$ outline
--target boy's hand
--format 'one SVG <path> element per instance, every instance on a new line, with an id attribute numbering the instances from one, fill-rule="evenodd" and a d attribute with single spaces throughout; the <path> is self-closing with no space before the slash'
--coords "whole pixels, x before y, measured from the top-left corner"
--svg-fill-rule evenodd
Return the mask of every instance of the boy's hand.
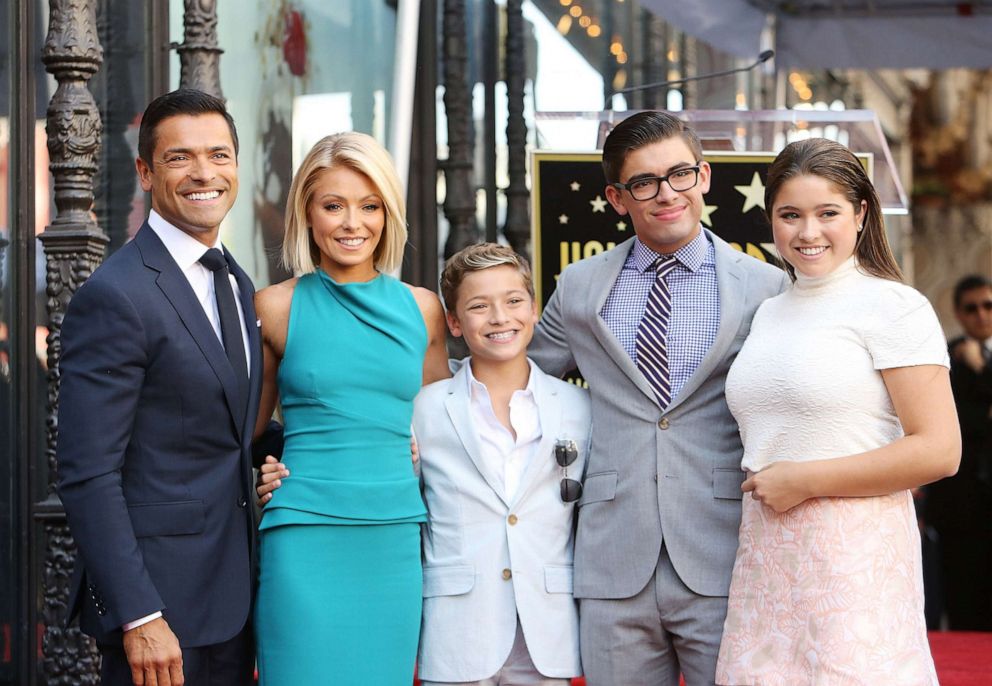
<path id="1" fill-rule="evenodd" d="M 270 455 L 265 458 L 265 462 L 261 465 L 256 482 L 256 493 L 258 497 L 257 504 L 262 508 L 272 497 L 273 492 L 281 486 L 281 478 L 288 477 L 290 473 L 287 467 Z"/>

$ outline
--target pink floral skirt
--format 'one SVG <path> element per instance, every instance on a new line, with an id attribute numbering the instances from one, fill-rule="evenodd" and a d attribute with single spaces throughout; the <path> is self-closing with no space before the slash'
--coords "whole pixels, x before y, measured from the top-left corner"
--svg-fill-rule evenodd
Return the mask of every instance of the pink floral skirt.
<path id="1" fill-rule="evenodd" d="M 857 684 L 895 686 L 930 686 L 938 683 L 929 650 L 924 619 L 920 538 L 910 492 L 904 491 L 885 496 L 858 498 L 821 498 L 807 501 L 781 515 L 744 494 L 739 546 L 729 594 L 729 607 L 718 661 L 717 684 L 737 686 L 845 686 Z"/>

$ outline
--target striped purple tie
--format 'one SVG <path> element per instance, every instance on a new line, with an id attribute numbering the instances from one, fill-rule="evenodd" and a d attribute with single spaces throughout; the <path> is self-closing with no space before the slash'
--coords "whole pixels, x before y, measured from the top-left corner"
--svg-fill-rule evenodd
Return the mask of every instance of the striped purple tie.
<path id="1" fill-rule="evenodd" d="M 649 382 L 663 410 L 670 404 L 672 398 L 671 381 L 667 348 L 667 334 L 672 309 L 671 294 L 665 277 L 679 264 L 675 257 L 660 257 L 654 265 L 657 277 L 649 293 L 644 313 L 638 328 L 635 346 L 637 366 Z"/>

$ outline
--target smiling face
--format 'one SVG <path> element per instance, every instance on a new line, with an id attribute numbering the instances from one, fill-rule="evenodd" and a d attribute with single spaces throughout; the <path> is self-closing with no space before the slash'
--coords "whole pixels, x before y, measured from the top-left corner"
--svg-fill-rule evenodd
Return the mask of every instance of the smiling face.
<path id="1" fill-rule="evenodd" d="M 703 196 L 710 188 L 710 168 L 707 162 L 697 160 L 682 137 L 676 136 L 657 141 L 628 152 L 618 179 L 624 185 L 640 178 L 667 176 L 681 168 L 694 166 L 699 162 L 700 169 L 698 181 L 692 189 L 680 192 L 673 191 L 668 182 L 663 182 L 657 196 L 650 200 L 639 201 L 634 199 L 629 191 L 607 186 L 606 195 L 612 206 L 621 215 L 629 214 L 639 240 L 656 253 L 669 254 L 686 245 L 698 235 L 704 203 Z"/>
<path id="2" fill-rule="evenodd" d="M 383 233 L 386 217 L 384 203 L 372 181 L 365 175 L 344 165 L 321 170 L 314 181 L 312 197 L 308 205 L 307 214 L 312 236 L 320 252 L 320 267 L 337 282 L 368 281 L 376 276 L 375 254 Z"/>
<path id="3" fill-rule="evenodd" d="M 221 114 L 209 113 L 195 116 L 177 115 L 163 119 L 155 129 L 155 145 L 150 162 L 138 157 L 136 165 L 142 189 L 152 194 L 152 208 L 168 222 L 208 246 L 215 245 L 221 223 L 236 199 L 238 188 L 237 162 L 234 144 L 227 121 Z"/>
<path id="4" fill-rule="evenodd" d="M 832 272 L 852 256 L 857 242 L 858 228 L 863 222 L 867 204 L 864 200 L 857 209 L 834 184 L 822 177 L 811 175 L 800 175 L 783 182 L 772 202 L 772 227 L 775 245 L 780 255 L 801 274 L 810 277 L 824 276 Z"/>
<path id="5" fill-rule="evenodd" d="M 455 308 L 446 315 L 450 331 L 455 336 L 463 336 L 475 363 L 508 362 L 524 359 L 538 319 L 536 302 L 529 293 L 523 277 L 517 269 L 509 264 L 466 273 L 458 288 Z"/>

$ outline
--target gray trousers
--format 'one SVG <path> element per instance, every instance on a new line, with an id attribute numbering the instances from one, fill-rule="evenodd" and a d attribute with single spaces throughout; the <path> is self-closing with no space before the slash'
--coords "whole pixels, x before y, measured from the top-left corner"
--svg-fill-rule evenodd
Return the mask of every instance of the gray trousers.
<path id="1" fill-rule="evenodd" d="M 680 673 L 685 676 L 686 686 L 706 686 L 714 684 L 717 659 L 727 608 L 727 598 L 702 596 L 693 592 L 681 581 L 671 563 L 666 549 L 663 545 L 654 576 L 642 591 L 630 598 L 617 600 L 584 598 L 580 600 L 580 638 L 582 662 L 588 686 L 628 686 L 633 685 L 678 686 Z"/>

